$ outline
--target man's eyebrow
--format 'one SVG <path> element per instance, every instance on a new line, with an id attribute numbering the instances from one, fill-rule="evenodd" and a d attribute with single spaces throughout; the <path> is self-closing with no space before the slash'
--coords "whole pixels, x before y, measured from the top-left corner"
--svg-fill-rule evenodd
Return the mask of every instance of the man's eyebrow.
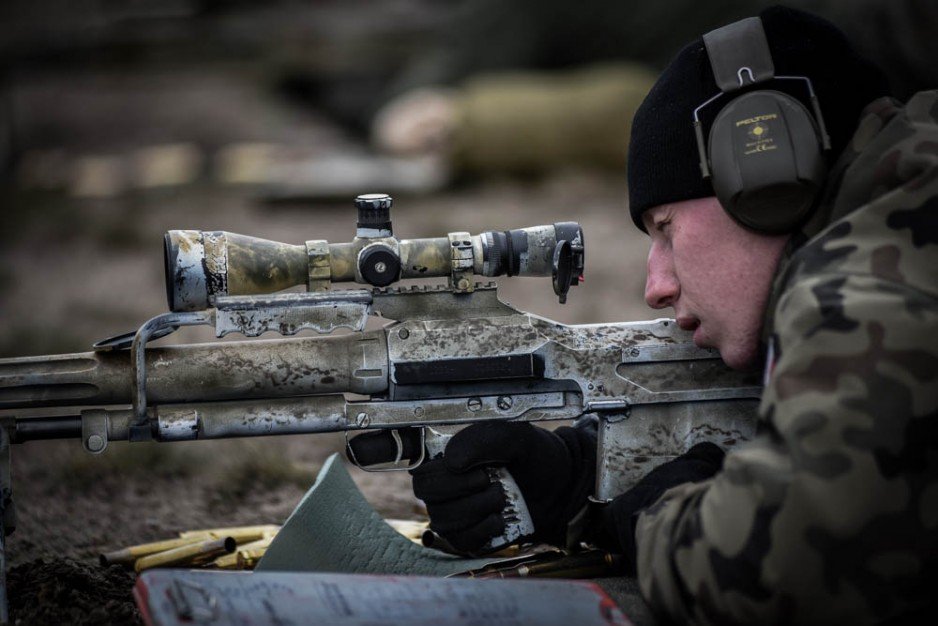
<path id="1" fill-rule="evenodd" d="M 655 219 L 652 211 L 650 210 L 644 213 L 642 217 L 643 223 L 646 227 L 646 229 L 651 229 L 655 223 Z"/>

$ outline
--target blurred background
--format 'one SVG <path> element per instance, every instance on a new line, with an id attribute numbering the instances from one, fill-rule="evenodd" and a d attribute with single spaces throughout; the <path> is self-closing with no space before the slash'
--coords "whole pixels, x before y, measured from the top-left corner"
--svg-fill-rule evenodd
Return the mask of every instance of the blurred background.
<path id="1" fill-rule="evenodd" d="M 715 27 L 758 12 L 768 1 L 738 0 L 629 2 L 344 0 L 246 2 L 237 0 L 6 0 L 0 9 L 0 357 L 88 350 L 95 340 L 131 330 L 165 309 L 161 236 L 168 229 L 225 230 L 297 244 L 310 239 L 350 241 L 355 227 L 354 195 L 369 192 L 391 193 L 395 235 L 407 238 L 520 227 L 566 220 L 581 221 L 587 244 L 585 282 L 560 306 L 547 279 L 502 280 L 501 297 L 519 308 L 570 324 L 657 318 L 642 302 L 646 242 L 628 218 L 625 161 L 631 116 L 661 69 L 681 45 Z M 20 528 L 10 544 L 14 563 L 52 554 L 91 558 L 98 550 L 138 542 L 189 526 L 282 521 L 309 485 L 326 454 L 341 447 L 341 439 L 324 437 L 159 446 L 114 446 L 101 458 L 84 457 L 77 442 L 28 444 L 14 450 Z M 802 0 L 791 4 L 827 15 L 888 71 L 898 97 L 938 84 L 938 4 L 922 0 Z M 369 498 L 386 514 L 405 518 L 420 514 L 406 475 L 378 479 L 355 473 Z M 188 330 L 173 341 L 211 340 L 212 335 Z"/>
<path id="2" fill-rule="evenodd" d="M 347 0 L 248 2 L 235 0 L 9 0 L 0 7 L 0 192 L 4 216 L 0 247 L 0 357 L 84 349 L 100 337 L 131 329 L 164 308 L 160 258 L 161 233 L 174 228 L 229 230 L 298 244 L 312 237 L 344 242 L 354 234 L 353 196 L 370 191 L 394 194 L 396 232 L 403 237 L 438 236 L 452 230 L 504 229 L 573 218 L 584 222 L 589 247 L 585 283 L 562 308 L 542 281 L 506 281 L 504 292 L 514 305 L 569 323 L 648 317 L 641 300 L 645 243 L 626 218 L 625 156 L 631 117 L 660 70 L 681 45 L 707 30 L 762 9 L 765 0 L 661 0 L 655 3 L 539 0 Z M 887 70 L 898 97 L 938 84 L 938 4 L 921 0 L 797 0 L 791 4 L 828 16 Z"/>

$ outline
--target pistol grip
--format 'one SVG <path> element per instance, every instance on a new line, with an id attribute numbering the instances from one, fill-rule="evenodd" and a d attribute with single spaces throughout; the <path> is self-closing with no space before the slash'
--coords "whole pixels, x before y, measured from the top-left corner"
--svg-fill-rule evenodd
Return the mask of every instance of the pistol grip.
<path id="1" fill-rule="evenodd" d="M 506 497 L 506 504 L 502 512 L 502 516 L 505 522 L 505 530 L 503 534 L 492 539 L 479 549 L 478 554 L 486 554 L 500 550 L 526 537 L 530 537 L 534 532 L 534 524 L 519 486 L 506 468 L 502 467 L 489 469 L 490 480 L 499 482 Z M 442 432 L 434 427 L 424 427 L 427 456 L 434 459 L 441 457 L 447 444 L 453 433 L 449 432 Z"/>

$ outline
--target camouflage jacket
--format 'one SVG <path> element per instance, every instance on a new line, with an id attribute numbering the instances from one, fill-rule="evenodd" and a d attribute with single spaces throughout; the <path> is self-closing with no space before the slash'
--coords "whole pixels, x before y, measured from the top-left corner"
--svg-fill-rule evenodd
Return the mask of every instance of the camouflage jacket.
<path id="1" fill-rule="evenodd" d="M 682 623 L 868 623 L 919 610 L 936 600 L 933 580 L 938 580 L 938 92 L 923 92 L 913 97 L 903 109 L 887 98 L 871 103 L 850 145 L 834 169 L 822 210 L 779 269 L 768 320 L 775 347 L 760 408 L 760 435 L 727 455 L 723 471 L 707 482 L 679 486 L 669 491 L 637 520 L 638 574 L 643 593 L 654 609 Z"/>

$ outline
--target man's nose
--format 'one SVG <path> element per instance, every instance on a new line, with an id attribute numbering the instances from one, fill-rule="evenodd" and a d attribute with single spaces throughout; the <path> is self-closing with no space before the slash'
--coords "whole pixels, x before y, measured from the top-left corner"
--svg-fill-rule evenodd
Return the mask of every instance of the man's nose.
<path id="1" fill-rule="evenodd" d="M 667 259 L 657 252 L 653 246 L 648 256 L 646 284 L 644 298 L 649 307 L 656 309 L 661 309 L 673 306 L 680 293 L 680 286 Z"/>

